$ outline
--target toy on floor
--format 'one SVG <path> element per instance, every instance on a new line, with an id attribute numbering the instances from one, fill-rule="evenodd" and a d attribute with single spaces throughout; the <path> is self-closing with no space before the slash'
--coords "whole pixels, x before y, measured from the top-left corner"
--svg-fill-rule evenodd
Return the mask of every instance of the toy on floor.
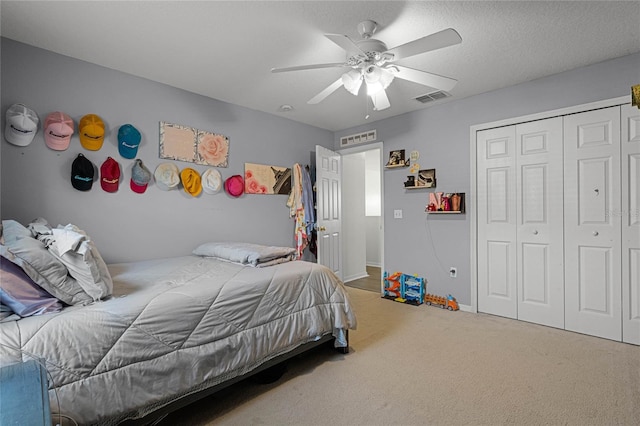
<path id="1" fill-rule="evenodd" d="M 389 276 L 388 277 L 385 271 L 384 278 L 384 282 L 385 284 L 383 292 L 383 297 L 388 298 L 396 299 L 401 298 L 401 293 L 400 289 L 401 285 L 400 279 L 402 274 L 399 271 Z"/>
<path id="2" fill-rule="evenodd" d="M 424 278 L 417 277 L 417 275 L 412 276 L 407 274 L 396 272 L 390 275 L 386 271 L 384 274 L 384 285 L 381 297 L 393 300 L 398 302 L 419 305 L 423 303 L 425 291 L 425 282 Z"/>
<path id="3" fill-rule="evenodd" d="M 428 305 L 441 305 L 442 309 L 447 309 L 451 311 L 455 311 L 459 310 L 459 306 L 455 298 L 450 294 L 445 297 L 430 294 L 426 294 L 424 298 L 424 302 Z"/>

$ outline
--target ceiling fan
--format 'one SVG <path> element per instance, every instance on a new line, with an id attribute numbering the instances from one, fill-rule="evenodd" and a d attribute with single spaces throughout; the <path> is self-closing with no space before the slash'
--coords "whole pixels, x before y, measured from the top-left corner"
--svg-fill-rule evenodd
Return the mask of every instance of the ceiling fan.
<path id="1" fill-rule="evenodd" d="M 342 86 L 351 93 L 357 96 L 364 80 L 367 90 L 367 94 L 371 99 L 375 110 L 380 111 L 391 106 L 385 90 L 396 77 L 440 90 L 449 91 L 455 86 L 458 80 L 396 64 L 395 61 L 461 43 L 462 39 L 455 29 L 449 28 L 390 49 L 382 41 L 371 38 L 378 26 L 376 22 L 367 20 L 360 23 L 357 28 L 362 40 L 355 41 L 345 35 L 333 34 L 325 34 L 326 37 L 345 50 L 347 54 L 345 62 L 306 65 L 282 68 L 272 68 L 272 73 L 325 68 L 352 68 L 346 73 L 307 102 L 316 105 Z"/>

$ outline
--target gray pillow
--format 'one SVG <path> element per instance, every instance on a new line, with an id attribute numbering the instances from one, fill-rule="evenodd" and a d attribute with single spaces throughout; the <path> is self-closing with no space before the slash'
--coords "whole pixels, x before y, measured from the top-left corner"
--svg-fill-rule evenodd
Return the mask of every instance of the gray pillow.
<path id="1" fill-rule="evenodd" d="M 21 268 L 3 257 L 0 256 L 0 302 L 17 314 L 22 317 L 37 315 L 61 311 L 62 305 L 59 301 L 33 282 Z"/>
<path id="2" fill-rule="evenodd" d="M 84 291 L 95 300 L 103 299 L 111 295 L 113 290 L 113 283 L 106 264 L 94 244 L 85 232 L 74 225 L 70 224 L 66 226 L 59 226 L 53 230 L 53 238 L 48 248 L 51 253 L 66 266 L 71 276 L 75 278 Z M 63 245 L 65 240 L 74 242 L 67 246 Z"/>
<path id="3" fill-rule="evenodd" d="M 89 304 L 93 300 L 72 277 L 68 275 L 68 271 L 64 264 L 54 257 L 41 242 L 34 238 L 26 237 L 10 242 L 5 240 L 6 246 L 0 245 L 0 255 L 18 266 L 37 284 L 46 291 L 58 299 L 69 305 L 84 304 Z"/>
<path id="4" fill-rule="evenodd" d="M 28 237 L 30 238 L 33 237 L 31 230 L 14 220 L 2 220 L 2 233 L 4 244 L 8 244 L 18 239 Z"/>

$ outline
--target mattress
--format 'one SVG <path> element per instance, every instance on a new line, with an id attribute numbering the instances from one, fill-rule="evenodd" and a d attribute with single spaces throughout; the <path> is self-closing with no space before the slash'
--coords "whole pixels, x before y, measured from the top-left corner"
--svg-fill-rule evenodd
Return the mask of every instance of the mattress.
<path id="1" fill-rule="evenodd" d="M 186 256 L 174 258 L 108 265 L 114 285 L 113 298 L 86 306 L 67 307 L 60 312 L 0 323 L 0 366 L 35 358 L 43 358 L 50 376 L 49 393 L 52 410 L 71 417 L 80 424 L 116 424 L 126 419 L 139 418 L 181 397 L 195 393 L 251 371 L 269 360 L 330 333 L 335 337 L 337 346 L 347 346 L 345 331 L 356 328 L 356 319 L 343 284 L 329 269 L 314 263 L 294 261 L 263 268 L 245 266 L 208 257 Z"/>

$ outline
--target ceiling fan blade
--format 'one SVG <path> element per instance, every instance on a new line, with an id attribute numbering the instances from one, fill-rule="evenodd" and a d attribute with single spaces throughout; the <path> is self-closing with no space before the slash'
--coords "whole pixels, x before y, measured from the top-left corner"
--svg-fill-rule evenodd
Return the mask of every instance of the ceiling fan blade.
<path id="1" fill-rule="evenodd" d="M 462 39 L 458 32 L 451 28 L 449 28 L 415 40 L 388 50 L 384 53 L 390 53 L 394 55 L 394 60 L 405 58 L 419 54 L 450 46 L 461 43 Z"/>
<path id="2" fill-rule="evenodd" d="M 341 77 L 322 91 L 307 102 L 309 104 L 317 104 L 323 100 L 343 85 L 342 78 Z"/>
<path id="3" fill-rule="evenodd" d="M 452 78 L 441 76 L 439 75 L 394 64 L 392 67 L 396 68 L 395 77 L 410 81 L 440 90 L 449 91 L 457 84 L 457 80 Z"/>
<path id="4" fill-rule="evenodd" d="M 351 67 L 345 63 L 327 63 L 325 64 L 320 64 L 306 65 L 290 67 L 278 68 L 272 68 L 270 72 L 275 73 L 293 71 L 303 70 L 316 69 L 328 68 L 341 67 Z"/>
<path id="5" fill-rule="evenodd" d="M 371 96 L 372 101 L 374 106 L 374 110 L 379 111 L 389 108 L 391 105 L 385 90 L 380 90 L 380 91 Z"/>
<path id="6" fill-rule="evenodd" d="M 326 34 L 324 35 L 336 44 L 341 47 L 346 51 L 352 53 L 356 53 L 361 54 L 366 56 L 366 53 L 361 50 L 355 42 L 346 35 L 334 34 Z"/>

